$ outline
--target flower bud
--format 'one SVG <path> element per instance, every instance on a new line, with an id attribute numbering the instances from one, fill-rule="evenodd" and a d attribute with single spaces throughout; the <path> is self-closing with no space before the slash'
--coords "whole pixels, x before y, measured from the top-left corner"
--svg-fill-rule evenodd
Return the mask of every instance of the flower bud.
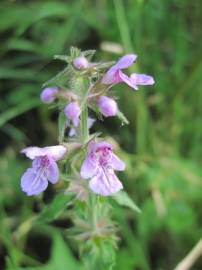
<path id="1" fill-rule="evenodd" d="M 50 87 L 43 89 L 40 96 L 42 102 L 46 103 L 50 103 L 54 101 L 56 97 L 56 95 L 58 92 L 58 88 L 56 87 Z"/>
<path id="2" fill-rule="evenodd" d="M 68 119 L 71 120 L 74 126 L 77 127 L 79 122 L 79 116 L 81 112 L 81 110 L 78 104 L 76 103 L 78 102 L 73 102 L 69 103 L 69 104 L 65 106 L 64 111 L 65 114 Z"/>
<path id="3" fill-rule="evenodd" d="M 87 68 L 89 64 L 87 58 L 83 57 L 85 56 L 81 56 L 79 57 L 78 57 L 73 60 L 73 64 L 75 68 L 81 70 L 81 69 L 85 69 Z"/>
<path id="4" fill-rule="evenodd" d="M 97 103 L 101 113 L 106 117 L 112 116 L 116 116 L 118 112 L 118 108 L 117 104 L 115 100 L 106 96 L 102 96 L 98 99 Z"/>

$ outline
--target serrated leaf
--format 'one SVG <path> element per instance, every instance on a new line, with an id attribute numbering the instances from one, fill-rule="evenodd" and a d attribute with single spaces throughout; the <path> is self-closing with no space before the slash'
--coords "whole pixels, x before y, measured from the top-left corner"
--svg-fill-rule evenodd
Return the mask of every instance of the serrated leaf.
<path id="1" fill-rule="evenodd" d="M 123 124 L 129 124 L 129 122 L 125 116 L 121 111 L 118 111 L 118 115 L 117 113 L 118 118 L 122 121 Z"/>
<path id="2" fill-rule="evenodd" d="M 139 213 L 141 213 L 141 210 L 139 208 L 129 196 L 126 192 L 122 191 L 118 191 L 120 192 L 114 194 L 111 198 L 115 200 L 119 205 L 128 207 L 129 208 Z"/>
<path id="3" fill-rule="evenodd" d="M 39 221 L 49 222 L 59 217 L 61 214 L 65 209 L 69 203 L 73 200 L 74 196 L 73 194 L 67 194 L 61 193 L 57 195 L 56 195 L 52 202 L 48 205 L 45 208 L 39 217 Z"/>

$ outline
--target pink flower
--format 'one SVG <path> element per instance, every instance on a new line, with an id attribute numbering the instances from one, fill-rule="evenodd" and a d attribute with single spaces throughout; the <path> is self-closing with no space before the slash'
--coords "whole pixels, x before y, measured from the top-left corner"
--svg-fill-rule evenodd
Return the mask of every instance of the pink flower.
<path id="1" fill-rule="evenodd" d="M 57 87 L 50 87 L 43 89 L 41 93 L 40 97 L 42 101 L 42 102 L 46 103 L 50 103 L 54 101 L 56 97 L 56 95 L 58 92 L 59 91 Z"/>
<path id="2" fill-rule="evenodd" d="M 112 194 L 117 192 L 123 188 L 122 184 L 117 177 L 114 172 L 115 169 L 121 171 L 125 169 L 125 165 L 123 161 L 118 158 L 112 151 L 112 145 L 104 141 L 101 142 L 89 144 L 88 152 L 87 156 L 82 165 L 80 173 L 82 178 L 86 179 L 90 179 L 89 185 L 92 191 L 96 193 L 104 196 L 108 196 Z"/>
<path id="3" fill-rule="evenodd" d="M 106 117 L 115 116 L 116 116 L 118 112 L 118 108 L 117 104 L 115 100 L 106 96 L 100 96 L 98 99 L 97 103 L 101 113 Z"/>
<path id="4" fill-rule="evenodd" d="M 76 58 L 73 60 L 73 63 L 74 67 L 80 70 L 80 69 L 84 69 L 88 68 L 89 64 L 87 58 L 83 57 L 85 56 L 81 56 Z"/>
<path id="5" fill-rule="evenodd" d="M 119 61 L 107 71 L 107 73 L 103 76 L 102 81 L 103 84 L 115 84 L 119 83 L 124 82 L 136 90 L 138 90 L 138 85 L 153 85 L 155 82 L 152 76 L 147 75 L 143 74 L 138 74 L 134 73 L 130 75 L 130 77 L 123 73 L 122 70 L 123 69 L 127 68 L 132 65 L 137 58 L 137 55 L 132 54 L 128 54 L 119 59 Z"/>
<path id="6" fill-rule="evenodd" d="M 33 160 L 32 167 L 27 169 L 21 178 L 21 187 L 23 191 L 27 193 L 28 196 L 36 195 L 45 190 L 48 185 L 48 181 L 53 184 L 57 182 L 59 178 L 59 170 L 56 161 L 62 159 L 66 152 L 66 148 L 60 144 L 56 146 L 44 147 L 45 148 L 35 147 L 29 147 L 22 150 L 21 153 L 25 154 L 29 159 Z"/>
<path id="7" fill-rule="evenodd" d="M 78 126 L 79 122 L 79 116 L 81 112 L 81 110 L 77 102 L 73 102 L 69 103 L 64 109 L 64 112 L 67 118 L 72 121 L 73 125 L 76 127 Z"/>

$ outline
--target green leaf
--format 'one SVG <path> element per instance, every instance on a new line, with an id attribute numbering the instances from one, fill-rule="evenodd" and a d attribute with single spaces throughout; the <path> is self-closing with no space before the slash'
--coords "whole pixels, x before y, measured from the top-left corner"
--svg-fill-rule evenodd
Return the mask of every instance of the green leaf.
<path id="1" fill-rule="evenodd" d="M 114 194 L 111 198 L 115 200 L 119 205 L 128 207 L 129 208 L 139 213 L 141 213 L 141 210 L 139 208 L 129 196 L 126 192 L 122 191 L 119 192 Z"/>
<path id="2" fill-rule="evenodd" d="M 52 230 L 51 235 L 53 240 L 50 259 L 47 264 L 41 265 L 43 266 L 33 267 L 27 267 L 25 268 L 13 266 L 10 261 L 7 260 L 7 265 L 9 266 L 8 270 L 24 270 L 22 269 L 31 270 L 56 270 L 61 269 L 61 270 L 65 269 L 70 270 L 83 270 L 83 268 L 73 255 L 69 247 L 68 248 L 68 243 L 64 240 L 61 234 L 55 230 Z"/>
<path id="3" fill-rule="evenodd" d="M 113 270 L 114 268 L 116 257 L 115 250 L 114 246 L 109 243 L 108 243 L 105 241 L 100 241 L 99 244 L 96 245 L 94 244 L 93 248 L 88 251 L 89 252 L 86 251 L 84 257 L 83 255 L 83 260 L 85 267 L 85 269 L 108 270 Z M 90 245 L 88 244 L 90 243 L 86 243 L 86 246 Z"/>
<path id="4" fill-rule="evenodd" d="M 79 270 L 83 269 L 81 266 L 74 257 L 71 252 L 67 244 L 59 233 L 55 233 L 53 237 L 53 246 L 51 254 L 51 260 L 49 264 L 50 265 L 50 269 L 62 269 L 75 270 Z"/>
<path id="5" fill-rule="evenodd" d="M 64 211 L 67 206 L 73 199 L 74 195 L 70 194 L 67 194 L 61 193 L 57 195 L 56 195 L 51 204 L 47 205 L 44 210 L 39 217 L 39 221 L 42 221 L 49 222 L 59 217 L 62 212 Z"/>

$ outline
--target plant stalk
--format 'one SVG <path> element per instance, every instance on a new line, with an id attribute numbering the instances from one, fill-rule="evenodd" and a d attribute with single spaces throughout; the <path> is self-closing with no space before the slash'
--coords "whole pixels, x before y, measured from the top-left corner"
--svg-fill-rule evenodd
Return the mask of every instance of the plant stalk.
<path id="1" fill-rule="evenodd" d="M 81 139 L 83 143 L 87 143 L 85 142 L 87 141 L 89 136 L 88 123 L 88 109 L 86 103 L 83 107 L 83 109 L 81 115 Z"/>

